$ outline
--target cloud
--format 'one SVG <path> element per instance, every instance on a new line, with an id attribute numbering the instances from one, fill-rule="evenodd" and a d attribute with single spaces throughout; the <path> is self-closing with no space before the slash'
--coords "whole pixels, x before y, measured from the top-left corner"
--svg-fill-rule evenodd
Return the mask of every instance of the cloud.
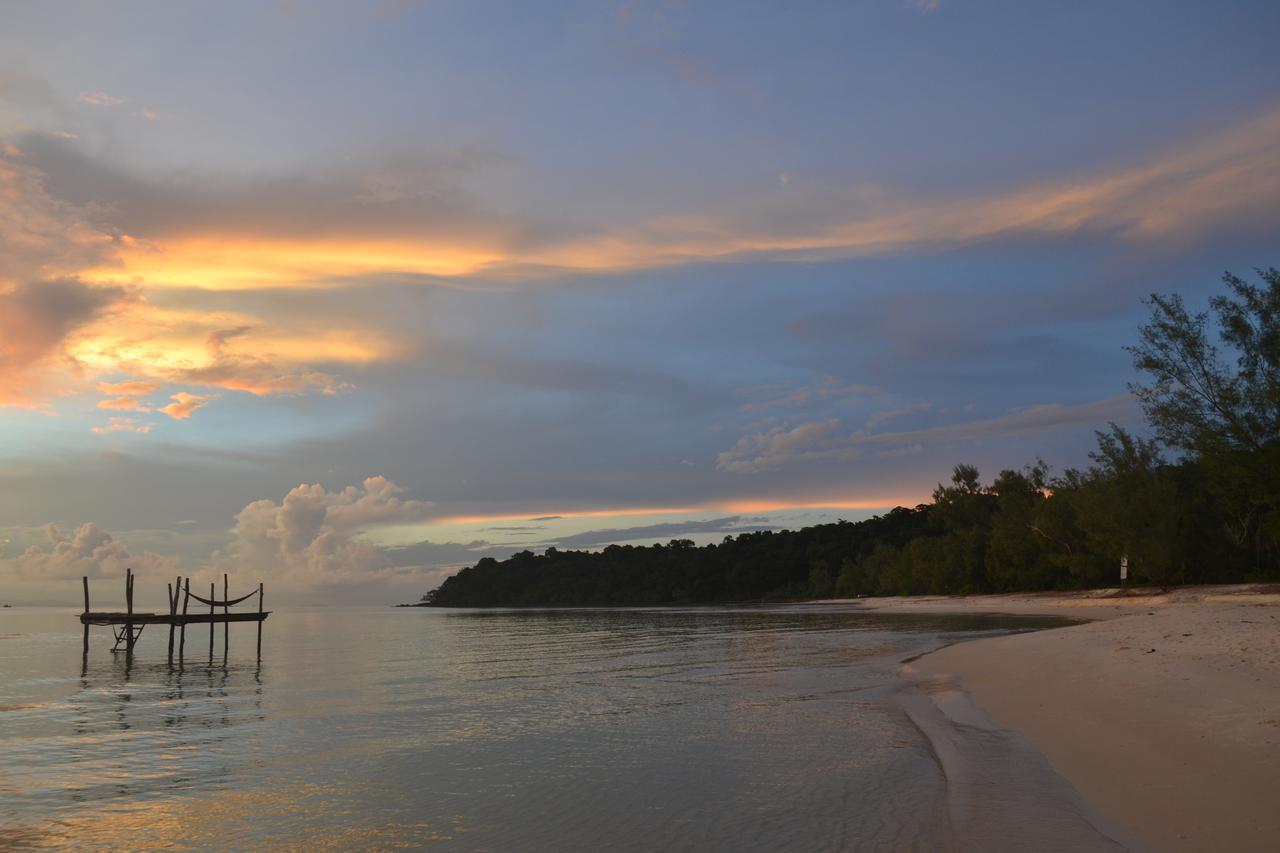
<path id="1" fill-rule="evenodd" d="M 516 551 L 520 546 L 512 545 L 497 545 L 486 540 L 473 540 L 469 542 L 434 542 L 426 540 L 408 546 L 390 547 L 383 550 L 385 557 L 395 566 L 407 568 L 454 568 L 472 564 L 486 557 L 504 559 Z"/>
<path id="2" fill-rule="evenodd" d="M 760 524 L 756 519 L 748 519 L 745 525 L 740 515 L 707 520 L 663 523 L 625 528 L 604 529 L 588 531 L 559 538 L 555 543 L 558 548 L 592 548 L 613 543 L 644 540 L 660 541 L 690 534 L 719 533 L 737 533 L 777 529 L 776 527 Z"/>
<path id="3" fill-rule="evenodd" d="M 55 197 L 48 190 L 46 172 L 30 162 L 25 144 L 6 146 L 0 161 L 0 288 L 10 288 L 19 283 L 74 278 L 82 270 L 110 263 L 116 238 L 108 219 L 107 206 L 91 202 L 77 202 Z M 31 142 L 38 145 L 43 137 L 34 137 Z"/>
<path id="4" fill-rule="evenodd" d="M 56 579 L 66 579 L 87 576 L 91 578 L 123 574 L 127 566 L 139 571 L 155 572 L 166 576 L 173 574 L 177 563 L 172 559 L 149 552 L 133 555 L 123 542 L 115 539 L 111 534 L 92 523 L 84 523 L 70 536 L 64 535 L 55 524 L 50 523 L 44 528 L 49 545 L 48 549 L 33 545 L 14 558 L 0 559 L 0 572 L 34 581 Z"/>
<path id="5" fill-rule="evenodd" d="M 201 385 L 262 395 L 337 392 L 348 386 L 331 372 L 309 366 L 315 359 L 333 363 L 367 363 L 389 357 L 388 339 L 350 327 L 277 329 L 250 315 L 160 307 L 133 283 L 95 283 L 75 276 L 77 270 L 112 266 L 118 252 L 136 242 L 107 222 L 107 207 L 92 200 L 57 198 L 49 192 L 49 176 L 14 145 L 0 161 L 0 404 L 44 408 L 51 397 L 103 375 L 124 375 L 147 390 L 99 389 L 113 397 L 102 408 L 145 410 L 141 402 L 124 399 L 152 393 L 165 384 Z"/>
<path id="6" fill-rule="evenodd" d="M 142 302 L 108 322 L 89 326 L 69 348 L 77 363 L 96 374 L 126 374 L 137 378 L 132 381 L 156 390 L 164 385 L 193 385 L 248 393 L 259 396 L 339 393 L 352 387 L 330 371 L 312 368 L 313 361 L 359 365 L 392 359 L 399 353 L 389 335 L 375 335 L 349 326 L 313 330 L 300 326 L 286 330 L 244 314 L 163 308 Z"/>
<path id="7" fill-rule="evenodd" d="M 97 403 L 97 408 L 107 410 L 118 410 L 144 412 L 150 412 L 154 409 L 136 397 L 124 396 L 102 400 Z"/>
<path id="8" fill-rule="evenodd" d="M 103 382 L 97 384 L 97 389 L 106 394 L 131 395 L 147 395 L 158 391 L 160 386 L 154 383 L 139 381 L 126 381 L 117 383 Z"/>
<path id="9" fill-rule="evenodd" d="M 498 162 L 491 153 L 465 148 L 435 156 L 391 157 L 360 169 L 340 167 L 293 175 L 211 176 L 188 173 L 140 176 L 85 156 L 77 147 L 41 134 L 25 134 L 17 140 L 56 197 L 110 208 L 112 228 L 132 239 L 119 242 L 113 255 L 82 275 L 87 279 L 141 281 L 149 286 L 238 290 L 305 286 L 375 274 L 438 276 L 470 275 L 505 258 L 519 246 L 550 226 L 518 216 L 487 213 L 455 185 L 458 178 Z"/>
<path id="10" fill-rule="evenodd" d="M 790 182 L 787 193 L 762 190 L 757 196 L 698 213 L 674 212 L 637 222 L 580 222 L 488 210 L 454 185 L 454 179 L 487 164 L 484 155 L 464 152 L 429 163 L 400 162 L 382 169 L 332 170 L 322 179 L 306 176 L 205 180 L 179 175 L 143 179 L 89 160 L 64 143 L 44 136 L 23 137 L 22 148 L 60 196 L 110 207 L 112 228 L 132 239 L 115 241 L 109 258 L 80 270 L 83 279 L 108 283 L 141 281 L 150 287 L 229 289 L 294 288 L 396 275 L 432 282 L 531 278 L 615 272 L 720 260 L 814 260 L 898 254 L 912 250 L 947 248 L 1018 237 L 1067 237 L 1090 232 L 1129 241 L 1180 240 L 1222 227 L 1270 228 L 1280 215 L 1280 111 L 1273 111 L 1205 138 L 1188 141 L 1129 165 L 1031 181 L 1011 187 L 963 194 L 918 192 L 875 185 L 836 186 Z"/>
<path id="11" fill-rule="evenodd" d="M 395 565 L 385 550 L 357 537 L 367 527 L 391 523 L 421 521 L 429 510 L 429 502 L 402 499 L 402 489 L 384 476 L 367 477 L 361 485 L 330 492 L 318 484 L 303 484 L 291 489 L 279 503 L 264 499 L 251 502 L 238 513 L 232 532 L 234 540 L 226 551 L 215 552 L 210 563 L 220 571 L 227 570 L 266 574 L 313 586 L 337 586 L 363 584 L 386 577 Z"/>
<path id="12" fill-rule="evenodd" d="M 1006 190 L 957 196 L 917 194 L 870 186 L 790 192 L 782 196 L 774 194 L 753 205 L 739 205 L 733 213 L 671 216 L 640 225 L 546 246 L 526 261 L 569 270 L 630 269 L 722 259 L 816 260 L 894 254 L 921 248 L 947 248 L 1018 236 L 1068 236 L 1083 232 L 1105 233 L 1130 241 L 1186 238 L 1211 229 L 1235 224 L 1255 230 L 1276 224 L 1280 207 L 1280 110 L 1156 156 L 1131 167 L 1029 183 Z"/>
<path id="13" fill-rule="evenodd" d="M 144 108 L 130 114 L 134 117 L 140 118 L 148 122 L 153 122 L 157 120 L 158 115 L 155 111 L 148 107 L 144 107 Z"/>
<path id="14" fill-rule="evenodd" d="M 110 417 L 107 424 L 92 427 L 90 431 L 102 435 L 118 432 L 129 432 L 143 434 L 149 433 L 154 425 L 142 422 L 135 418 L 125 417 Z M 150 411 L 145 408 L 140 411 Z"/>
<path id="15" fill-rule="evenodd" d="M 285 394 L 298 395 L 315 389 L 325 394 L 335 394 L 350 387 L 327 372 L 284 366 L 269 353 L 263 354 L 237 351 L 231 341 L 244 336 L 253 330 L 251 326 L 209 331 L 205 339 L 207 358 L 204 364 L 174 370 L 169 374 L 172 378 L 194 383 L 250 393 L 256 396 Z"/>
<path id="16" fill-rule="evenodd" d="M 68 350 L 68 342 L 75 334 L 97 319 L 117 312 L 133 300 L 127 289 L 116 287 L 93 287 L 72 279 L 15 284 L 6 292 L 0 290 L 0 405 L 36 406 L 53 390 L 61 385 L 66 373 L 78 367 Z"/>
<path id="17" fill-rule="evenodd" d="M 880 390 L 868 384 L 846 384 L 832 376 L 826 376 L 816 385 L 790 389 L 785 389 L 774 386 L 760 386 L 743 389 L 738 394 L 757 398 L 740 406 L 742 411 L 753 411 L 777 407 L 787 408 L 805 406 L 818 401 L 861 395 L 876 395 Z"/>
<path id="18" fill-rule="evenodd" d="M 186 392 L 179 392 L 169 396 L 174 402 L 161 407 L 157 410 L 176 420 L 186 420 L 196 411 L 206 406 L 209 398 L 205 396 L 196 395 Z"/>
<path id="19" fill-rule="evenodd" d="M 93 106 L 116 106 L 124 103 L 125 98 L 110 95 L 100 90 L 98 91 L 91 91 L 81 92 L 78 100 L 82 103 Z"/>
<path id="20" fill-rule="evenodd" d="M 719 454 L 716 468 L 729 473 L 757 473 L 799 463 L 849 461 L 868 455 L 890 457 L 917 453 L 931 446 L 1034 435 L 1066 429 L 1099 426 L 1109 421 L 1128 421 L 1136 415 L 1136 404 L 1128 394 L 1092 402 L 1074 405 L 1044 404 L 1015 410 L 999 417 L 897 432 L 845 431 L 840 420 L 835 419 L 777 428 L 742 437 L 732 448 Z"/>
<path id="21" fill-rule="evenodd" d="M 932 404 L 925 402 L 916 402 L 892 409 L 875 412 L 864 422 L 863 428 L 868 431 L 873 431 L 889 421 L 902 417 L 914 414 L 920 414 L 931 410 Z"/>

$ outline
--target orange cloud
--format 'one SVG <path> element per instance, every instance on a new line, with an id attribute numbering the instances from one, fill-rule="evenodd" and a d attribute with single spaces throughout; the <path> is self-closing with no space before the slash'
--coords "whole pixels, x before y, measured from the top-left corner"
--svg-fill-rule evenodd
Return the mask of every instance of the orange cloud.
<path id="1" fill-rule="evenodd" d="M 210 234 L 151 241 L 136 239 L 121 242 L 110 263 L 83 272 L 84 278 L 97 281 L 141 280 L 154 287 L 191 287 L 215 290 L 230 290 L 320 286 L 330 280 L 380 273 L 402 273 L 446 277 L 470 276 L 507 260 L 507 254 L 496 244 L 487 246 L 480 239 L 470 246 L 452 238 L 435 242 L 424 236 L 385 241 L 327 235 L 317 241 L 231 234 Z"/>
<path id="2" fill-rule="evenodd" d="M 95 374 L 127 374 L 138 378 L 124 383 L 100 383 L 99 390 L 117 397 L 142 396 L 168 384 L 184 384 L 251 393 L 257 396 L 339 392 L 351 386 L 331 372 L 310 367 L 316 363 L 359 365 L 378 363 L 399 357 L 399 349 L 385 337 L 353 329 L 276 329 L 249 315 L 160 308 L 141 303 L 106 323 L 88 325 L 70 339 L 66 349 L 82 368 Z"/>
<path id="3" fill-rule="evenodd" d="M 142 412 L 149 412 L 153 410 L 143 402 L 135 397 L 125 396 L 101 400 L 97 404 L 97 408 L 108 410 L 128 410 Z"/>
<path id="4" fill-rule="evenodd" d="M 918 248 L 961 245 L 1015 235 L 1064 235 L 1082 231 L 1110 232 L 1129 240 L 1184 238 L 1208 229 L 1260 216 L 1275 219 L 1280 205 L 1280 116 L 1279 112 L 1126 170 L 1036 183 L 1001 192 L 957 197 L 916 196 L 878 188 L 812 193 L 807 199 L 793 191 L 782 205 L 766 202 L 735 214 L 670 217 L 638 226 L 549 246 L 512 262 L 564 270 L 605 271 L 753 257 L 780 260 L 813 260 L 888 254 Z"/>
<path id="5" fill-rule="evenodd" d="M 1272 112 L 1210 137 L 1171 149 L 1136 165 L 964 196 L 911 194 L 882 188 L 821 189 L 792 180 L 784 193 L 771 192 L 728 211 L 661 217 L 633 225 L 619 223 L 586 233 L 460 212 L 383 188 L 353 197 L 351 188 L 281 183 L 299 196 L 273 204 L 271 193 L 167 197 L 152 210 L 139 200 L 133 209 L 134 237 L 112 223 L 120 208 L 52 198 L 45 175 L 21 146 L 6 146 L 0 160 L 0 405 L 41 406 L 52 395 L 108 374 L 158 386 L 176 384 L 267 395 L 336 392 L 347 386 L 333 366 L 371 364 L 397 358 L 396 348 L 371 330 L 339 329 L 289 320 L 273 325 L 245 312 L 165 308 L 146 301 L 148 291 L 179 288 L 187 302 L 204 290 L 307 288 L 378 275 L 410 274 L 465 279 L 615 271 L 723 259 L 812 259 L 859 256 L 963 244 L 1015 235 L 1068 235 L 1082 231 L 1106 232 L 1127 240 L 1183 239 L 1230 223 L 1252 228 L 1280 217 L 1280 112 Z M 791 397 L 747 402 L 748 407 L 800 404 L 823 388 Z M 122 398 L 144 395 L 107 391 L 104 408 L 140 409 Z M 154 187 L 136 195 L 152 199 Z"/>
<path id="6" fill-rule="evenodd" d="M 700 512 L 706 507 L 676 506 L 667 507 L 633 507 L 585 510 L 535 511 L 520 513 L 443 516 L 430 519 L 432 523 L 445 524 L 472 524 L 504 521 L 527 520 L 534 518 L 584 518 L 630 516 L 643 516 Z"/>
<path id="7" fill-rule="evenodd" d="M 86 281 L 219 290 L 320 287 L 328 282 L 377 275 L 408 274 L 459 279 L 479 277 L 530 277 L 567 272 L 607 272 L 722 259 L 815 259 L 893 253 L 915 248 L 959 245 L 1013 235 L 1063 235 L 1085 230 L 1107 232 L 1129 240 L 1180 238 L 1223 225 L 1274 215 L 1280 207 L 1280 110 L 1205 138 L 1186 143 L 1128 167 L 1028 183 L 1008 189 L 960 196 L 919 194 L 869 186 L 834 189 L 790 181 L 785 194 L 771 192 L 727 210 L 663 216 L 635 224 L 616 223 L 563 236 L 565 228 L 459 212 L 448 216 L 418 197 L 380 191 L 352 196 L 353 189 L 282 183 L 281 191 L 298 197 L 277 201 L 250 187 L 220 196 L 167 199 L 176 214 L 164 218 L 137 201 L 130 235 L 114 234 L 94 262 L 75 267 Z"/>
<path id="8" fill-rule="evenodd" d="M 142 423 L 133 418 L 117 417 L 111 417 L 106 425 L 92 427 L 91 431 L 97 434 L 106 434 L 117 432 L 150 433 L 153 424 Z"/>
<path id="9" fill-rule="evenodd" d="M 103 393 L 108 394 L 131 395 L 139 396 L 154 393 L 161 387 L 157 384 L 139 381 L 128 381 L 116 383 L 101 382 L 96 385 L 97 389 Z"/>
<path id="10" fill-rule="evenodd" d="M 545 511 L 541 509 L 520 513 L 483 514 L 442 516 L 430 518 L 430 524 L 451 525 L 468 525 L 537 519 L 571 519 L 674 515 L 709 512 L 756 513 L 808 509 L 882 509 L 897 506 L 914 506 L 930 497 L 926 492 L 919 495 L 902 495 L 895 497 L 819 497 L 799 499 L 751 498 L 718 500 L 696 505 L 676 505 L 656 507 L 618 507 L 601 509 Z"/>
<path id="11" fill-rule="evenodd" d="M 14 286 L 7 293 L 0 289 L 0 405 L 38 407 L 46 397 L 66 385 L 68 368 L 75 366 L 67 351 L 68 341 L 77 331 L 97 318 L 111 315 L 119 310 L 130 298 L 121 288 L 93 288 L 72 279 Z"/>
<path id="12" fill-rule="evenodd" d="M 157 410 L 176 420 L 184 420 L 189 418 L 195 411 L 206 406 L 209 398 L 205 396 L 196 395 L 186 392 L 177 392 L 170 397 L 174 402 L 160 408 Z"/>

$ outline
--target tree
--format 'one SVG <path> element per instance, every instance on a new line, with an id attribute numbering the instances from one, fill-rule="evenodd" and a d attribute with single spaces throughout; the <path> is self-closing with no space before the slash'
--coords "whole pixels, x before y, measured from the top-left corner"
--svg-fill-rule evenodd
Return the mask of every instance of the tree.
<path id="1" fill-rule="evenodd" d="M 1222 278 L 1230 293 L 1210 299 L 1211 312 L 1189 313 L 1178 295 L 1152 295 L 1147 302 L 1151 312 L 1150 321 L 1140 329 L 1140 344 L 1129 349 L 1136 368 L 1149 376 L 1149 383 L 1129 385 L 1161 441 L 1202 460 L 1213 490 L 1232 518 L 1231 531 L 1238 542 L 1254 544 L 1255 564 L 1261 563 L 1264 551 L 1275 552 L 1280 541 L 1280 269 L 1257 270 L 1264 286 L 1253 285 L 1227 272 Z"/>
<path id="2" fill-rule="evenodd" d="M 1127 555 L 1136 575 L 1163 587 L 1185 579 L 1188 532 L 1191 522 L 1185 510 L 1187 502 L 1181 499 L 1176 468 L 1165 464 L 1156 442 L 1133 435 L 1112 423 L 1109 431 L 1097 431 L 1098 449 L 1089 455 L 1094 462 L 1085 476 L 1085 488 L 1079 506 L 1079 521 L 1097 552 L 1110 558 L 1115 566 L 1121 557 Z"/>
<path id="3" fill-rule="evenodd" d="M 943 586 L 952 587 L 945 591 L 970 593 L 985 590 L 985 559 L 995 498 L 981 485 L 977 468 L 971 465 L 961 464 L 954 467 L 950 486 L 939 484 L 933 493 L 936 517 L 949 535 L 955 553 L 948 553 L 945 569 L 940 568 L 940 573 L 948 578 Z M 954 577 L 957 573 L 965 579 L 957 583 Z M 931 553 L 937 550 L 930 546 L 923 546 Z M 917 559 L 921 559 L 921 552 L 912 555 Z"/>
<path id="4" fill-rule="evenodd" d="M 1037 465 L 1024 467 L 1021 471 L 1005 470 L 998 475 L 990 490 L 996 496 L 997 506 L 991 522 L 991 529 L 986 558 L 987 581 L 992 588 L 1004 591 L 1048 588 L 1054 584 L 1053 573 L 1046 552 L 1047 540 L 1035 523 L 1036 510 L 1046 499 L 1048 469 L 1043 461 L 1037 460 Z"/>

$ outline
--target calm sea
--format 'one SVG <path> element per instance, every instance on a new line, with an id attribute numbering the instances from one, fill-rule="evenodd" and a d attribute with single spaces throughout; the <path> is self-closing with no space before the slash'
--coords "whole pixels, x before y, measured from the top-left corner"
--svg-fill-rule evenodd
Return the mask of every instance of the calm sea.
<path id="1" fill-rule="evenodd" d="M 132 660 L 111 652 L 109 629 L 94 628 L 88 658 L 82 661 L 80 628 L 72 610 L 20 607 L 0 611 L 0 846 L 358 849 L 436 847 L 447 850 L 1093 850 L 1115 848 L 1071 789 L 1019 737 L 995 728 L 944 685 L 912 682 L 901 673 L 904 659 L 957 640 L 1060 624 L 1046 619 L 877 615 L 838 605 L 745 608 L 495 611 L 325 608 L 279 610 L 266 622 L 262 662 L 255 661 L 253 625 L 232 626 L 230 655 L 224 660 L 220 632 L 210 661 L 207 629 L 189 628 L 185 664 L 171 667 L 165 659 L 167 628 L 148 627 Z"/>

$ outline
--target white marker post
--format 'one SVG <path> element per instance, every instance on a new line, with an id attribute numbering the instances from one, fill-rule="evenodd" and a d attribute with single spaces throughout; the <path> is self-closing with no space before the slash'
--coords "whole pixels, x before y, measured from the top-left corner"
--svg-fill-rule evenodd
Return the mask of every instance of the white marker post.
<path id="1" fill-rule="evenodd" d="M 1121 557 L 1120 566 L 1120 579 L 1122 587 L 1127 585 L 1128 569 L 1128 561 L 1127 554 Z"/>

